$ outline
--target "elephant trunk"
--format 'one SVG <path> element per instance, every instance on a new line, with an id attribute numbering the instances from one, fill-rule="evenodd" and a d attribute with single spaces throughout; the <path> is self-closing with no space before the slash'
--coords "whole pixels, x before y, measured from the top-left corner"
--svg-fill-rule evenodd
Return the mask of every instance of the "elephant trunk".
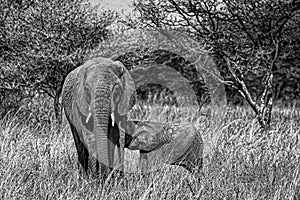
<path id="1" fill-rule="evenodd" d="M 94 131 L 97 149 L 97 157 L 98 161 L 102 163 L 102 164 L 111 168 L 113 164 L 113 157 L 114 153 L 111 148 L 112 145 L 108 138 L 108 124 L 111 111 L 111 102 L 112 88 L 115 83 L 111 81 L 112 79 L 106 80 L 109 78 L 104 74 L 100 79 L 97 85 L 95 90 L 94 105 L 95 127 Z"/>

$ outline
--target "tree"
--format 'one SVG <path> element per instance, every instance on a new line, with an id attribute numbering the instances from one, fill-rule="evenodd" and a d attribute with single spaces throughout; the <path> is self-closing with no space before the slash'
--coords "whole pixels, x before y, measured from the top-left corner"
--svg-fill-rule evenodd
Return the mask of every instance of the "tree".
<path id="1" fill-rule="evenodd" d="M 73 69 L 82 64 L 85 56 L 102 41 L 109 37 L 110 32 L 108 28 L 115 19 L 117 15 L 113 12 L 108 10 L 99 12 L 98 7 L 94 7 L 86 0 L 48 0 L 44 1 L 38 0 L 22 0 L 16 1 L 0 0 L 0 59 L 1 63 L 0 78 L 3 86 L 2 90 L 24 90 L 45 93 L 54 99 L 56 117 L 59 118 L 59 96 L 61 92 L 63 82 L 67 74 Z M 13 80 L 6 77 L 10 76 L 13 70 L 15 75 Z"/>
<path id="2" fill-rule="evenodd" d="M 182 30 L 187 32 L 193 37 L 210 45 L 213 49 L 212 53 L 216 57 L 220 64 L 219 68 L 223 73 L 224 83 L 236 89 L 244 97 L 256 114 L 258 120 L 262 128 L 268 128 L 270 123 L 274 97 L 274 77 L 276 72 L 281 69 L 281 64 L 288 54 L 299 61 L 299 58 L 294 53 L 299 52 L 299 35 L 295 38 L 292 32 L 299 32 L 300 28 L 299 22 L 300 0 L 283 1 L 263 0 L 265 1 L 255 0 L 205 0 L 201 1 L 193 0 L 150 0 L 144 1 L 140 0 L 136 0 L 134 4 L 136 15 L 138 19 L 144 27 L 167 27 Z M 250 88 L 251 81 L 246 81 L 249 77 L 262 82 L 254 88 Z M 293 45 L 294 41 L 298 43 L 297 45 Z M 285 46 L 289 43 L 289 47 Z"/>
<path id="3" fill-rule="evenodd" d="M 167 50 L 159 49 L 142 49 L 135 49 L 135 50 L 124 53 L 114 59 L 122 62 L 127 69 L 131 70 L 137 67 L 146 67 L 150 64 L 163 64 L 177 71 L 186 79 L 196 95 L 198 104 L 202 105 L 208 102 L 209 100 L 208 90 L 205 86 L 203 78 L 198 73 L 195 65 L 188 61 L 183 57 L 173 52 Z M 150 84 L 137 89 L 137 98 L 140 99 L 147 100 L 146 94 L 152 93 L 152 95 L 157 94 L 161 97 L 156 100 L 160 101 L 164 96 L 160 94 L 164 89 L 170 93 L 173 91 L 168 91 L 169 88 L 164 88 L 162 85 Z M 169 102 L 171 104 L 175 102 L 173 98 L 171 102 L 167 98 L 165 103 Z M 168 77 L 172 79 L 172 76 Z M 168 79 L 166 76 L 165 79 Z"/>

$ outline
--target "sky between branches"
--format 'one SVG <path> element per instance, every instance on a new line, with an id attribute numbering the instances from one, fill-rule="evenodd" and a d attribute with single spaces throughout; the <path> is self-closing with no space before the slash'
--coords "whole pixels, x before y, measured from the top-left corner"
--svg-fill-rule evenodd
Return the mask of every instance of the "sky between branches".
<path id="1" fill-rule="evenodd" d="M 104 6 L 105 7 L 119 11 L 123 9 L 127 9 L 129 8 L 129 4 L 134 0 L 89 0 L 94 4 L 99 4 Z"/>

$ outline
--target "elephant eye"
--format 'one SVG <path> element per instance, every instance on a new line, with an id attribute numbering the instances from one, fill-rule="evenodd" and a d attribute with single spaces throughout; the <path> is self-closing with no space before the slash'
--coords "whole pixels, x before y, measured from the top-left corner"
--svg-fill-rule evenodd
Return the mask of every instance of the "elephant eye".
<path id="1" fill-rule="evenodd" d="M 125 70 L 123 66 L 121 69 L 120 67 L 120 73 L 119 78 L 120 78 L 125 74 Z"/>
<path id="2" fill-rule="evenodd" d="M 124 67 L 119 65 L 115 63 L 114 63 L 109 66 L 109 70 L 115 74 L 118 78 L 121 78 L 125 73 L 125 71 Z"/>

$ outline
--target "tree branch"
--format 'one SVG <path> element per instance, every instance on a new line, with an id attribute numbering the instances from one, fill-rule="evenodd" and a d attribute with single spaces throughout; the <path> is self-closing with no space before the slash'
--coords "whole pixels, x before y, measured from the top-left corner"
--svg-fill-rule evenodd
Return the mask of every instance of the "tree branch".
<path id="1" fill-rule="evenodd" d="M 248 89 L 243 80 L 242 80 L 237 76 L 232 67 L 229 59 L 227 58 L 225 58 L 228 68 L 233 77 L 239 85 L 241 88 L 237 90 L 241 93 L 241 95 L 244 97 L 255 112 L 258 116 L 259 114 L 259 108 L 255 101 L 252 99 L 251 95 L 248 90 Z"/>

